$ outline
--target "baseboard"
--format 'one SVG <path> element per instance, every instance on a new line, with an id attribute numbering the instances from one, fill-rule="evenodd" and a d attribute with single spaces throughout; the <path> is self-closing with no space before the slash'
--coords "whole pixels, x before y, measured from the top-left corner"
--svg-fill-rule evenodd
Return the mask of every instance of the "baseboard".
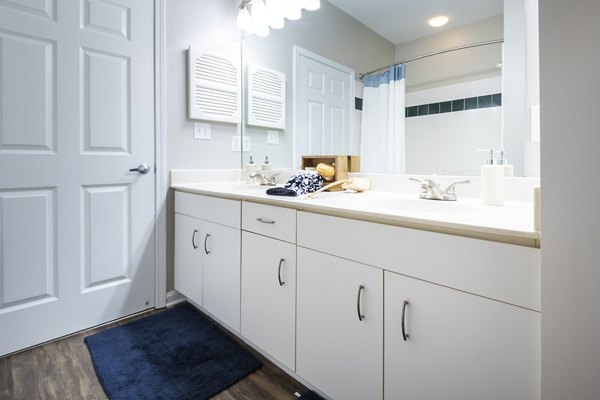
<path id="1" fill-rule="evenodd" d="M 166 301 L 166 307 L 168 308 L 183 302 L 186 301 L 186 298 L 178 292 L 176 290 L 172 290 L 172 291 L 167 292 Z"/>

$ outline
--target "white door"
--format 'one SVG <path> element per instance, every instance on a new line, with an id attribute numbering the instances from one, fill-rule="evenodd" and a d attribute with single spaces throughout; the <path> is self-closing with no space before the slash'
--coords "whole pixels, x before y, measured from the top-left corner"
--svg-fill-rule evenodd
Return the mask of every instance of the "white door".
<path id="1" fill-rule="evenodd" d="M 0 0 L 0 327 L 0 355 L 5 354 L 76 331 L 152 307 L 154 302 L 154 231 L 153 2 L 129 0 Z M 150 164 L 150 174 L 128 171 L 142 163 Z"/>
<path id="2" fill-rule="evenodd" d="M 198 305 L 202 307 L 203 271 L 203 239 L 205 235 L 202 229 L 204 222 L 196 218 L 177 213 L 175 215 L 175 232 L 174 255 L 175 260 L 174 275 L 174 286 L 176 290 Z"/>
<path id="3" fill-rule="evenodd" d="M 303 155 L 318 155 L 359 154 L 359 143 L 357 133 L 354 129 L 354 70 L 298 47 L 295 47 L 295 68 L 294 72 L 295 88 L 295 115 L 296 157 Z"/>
<path id="4" fill-rule="evenodd" d="M 243 336 L 272 356 L 291 370 L 295 370 L 295 329 L 296 315 L 295 311 L 296 289 L 296 245 L 248 232 L 242 232 L 242 273 L 241 332 Z"/>
<path id="5" fill-rule="evenodd" d="M 202 230 L 204 234 L 200 247 L 203 254 L 203 296 L 202 307 L 238 333 L 240 329 L 240 288 L 241 230 L 207 221 L 202 221 Z"/>
<path id="6" fill-rule="evenodd" d="M 385 276 L 385 396 L 385 400 L 408 399 L 515 399 L 540 399 L 540 313 L 515 306 L 386 271 Z"/>
<path id="7" fill-rule="evenodd" d="M 300 376 L 313 384 L 332 399 L 365 399 L 374 400 L 383 398 L 383 270 L 348 260 L 304 248 L 297 247 L 297 310 L 296 371 Z"/>

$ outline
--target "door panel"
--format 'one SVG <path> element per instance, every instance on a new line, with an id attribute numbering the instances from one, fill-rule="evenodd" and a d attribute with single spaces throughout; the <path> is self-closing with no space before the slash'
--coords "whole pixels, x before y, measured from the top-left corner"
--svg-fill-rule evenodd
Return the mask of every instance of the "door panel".
<path id="1" fill-rule="evenodd" d="M 24 0 L 0 0 L 0 172 L 1 279 L 0 326 L 12 326 L 0 331 L 0 355 L 14 351 L 152 307 L 154 303 L 154 175 L 128 171 L 142 163 L 154 164 L 153 3 L 128 0 Z"/>
<path id="2" fill-rule="evenodd" d="M 240 259 L 241 235 L 240 230 L 206 221 L 202 221 L 204 228 L 204 233 L 200 247 L 204 254 L 203 287 L 203 307 L 212 314 L 237 332 L 240 332 Z"/>
<path id="3" fill-rule="evenodd" d="M 352 137 L 353 117 L 352 109 L 353 103 L 353 72 L 349 69 L 317 55 L 302 50 L 297 56 L 295 70 L 297 115 L 296 130 L 304 133 L 297 136 L 297 154 L 358 154 L 358 148 L 352 148 L 351 143 L 359 142 Z"/>
<path id="4" fill-rule="evenodd" d="M 56 290 L 56 239 L 55 192 L 51 189 L 40 189 L 9 192 L 0 192 L 0 257 L 0 310 L 8 307 L 27 304 L 54 297 Z"/>

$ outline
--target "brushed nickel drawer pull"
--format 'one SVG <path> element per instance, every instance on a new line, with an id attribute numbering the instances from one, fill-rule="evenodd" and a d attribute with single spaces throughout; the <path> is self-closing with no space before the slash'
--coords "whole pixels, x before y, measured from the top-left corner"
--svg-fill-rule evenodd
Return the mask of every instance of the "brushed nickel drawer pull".
<path id="1" fill-rule="evenodd" d="M 197 249 L 198 248 L 198 244 L 197 246 L 195 239 L 196 235 L 198 232 L 198 230 L 194 230 L 192 236 L 191 241 L 192 239 L 192 243 L 193 249 Z"/>
<path id="2" fill-rule="evenodd" d="M 207 241 L 210 236 L 211 236 L 210 234 L 206 234 L 204 242 L 204 246 L 205 254 L 210 254 L 210 252 L 207 248 Z"/>
<path id="3" fill-rule="evenodd" d="M 360 321 L 362 321 L 365 317 L 365 316 L 362 312 L 361 307 L 361 303 L 362 293 L 364 289 L 364 285 L 360 285 L 358 290 L 357 299 L 357 312 L 359 320 Z"/>
<path id="4" fill-rule="evenodd" d="M 278 269 L 278 281 L 280 286 L 282 286 L 286 283 L 283 281 L 282 280 L 281 275 L 281 271 L 282 263 L 286 260 L 283 258 L 281 258 L 279 262 Z"/>
<path id="5" fill-rule="evenodd" d="M 259 222 L 267 224 L 275 224 L 275 221 L 270 219 L 259 218 L 255 219 Z"/>
<path id="6" fill-rule="evenodd" d="M 406 341 L 410 336 L 410 335 L 406 333 L 405 326 L 406 307 L 410 304 L 409 303 L 406 299 L 403 304 L 402 313 L 401 327 L 402 331 L 403 340 Z"/>

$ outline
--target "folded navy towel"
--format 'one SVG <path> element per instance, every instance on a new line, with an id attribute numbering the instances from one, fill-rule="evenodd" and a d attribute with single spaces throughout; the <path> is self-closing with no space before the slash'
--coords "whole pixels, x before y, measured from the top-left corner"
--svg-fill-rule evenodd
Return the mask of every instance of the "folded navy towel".
<path id="1" fill-rule="evenodd" d="M 294 190 L 282 187 L 275 187 L 267 189 L 266 194 L 270 195 L 283 196 L 297 196 L 298 194 Z"/>
<path id="2" fill-rule="evenodd" d="M 279 187 L 267 189 L 266 193 L 270 195 L 289 196 L 297 196 L 311 193 L 319 189 L 323 186 L 323 177 L 317 174 L 309 173 L 305 173 L 303 174 L 298 174 L 291 177 L 285 184 L 283 188 Z"/>

